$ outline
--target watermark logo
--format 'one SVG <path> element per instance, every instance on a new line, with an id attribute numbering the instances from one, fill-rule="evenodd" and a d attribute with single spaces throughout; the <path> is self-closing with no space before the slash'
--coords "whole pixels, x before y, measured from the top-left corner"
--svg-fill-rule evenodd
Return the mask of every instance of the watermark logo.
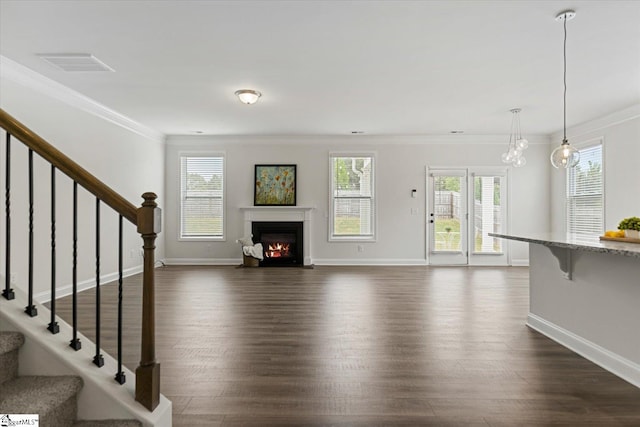
<path id="1" fill-rule="evenodd" d="M 15 427 L 26 426 L 39 427 L 39 414 L 0 414 L 0 427 Z"/>

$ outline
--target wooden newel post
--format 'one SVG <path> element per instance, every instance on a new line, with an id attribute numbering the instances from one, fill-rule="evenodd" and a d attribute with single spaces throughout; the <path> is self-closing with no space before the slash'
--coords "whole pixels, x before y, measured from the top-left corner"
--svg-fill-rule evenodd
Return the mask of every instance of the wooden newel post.
<path id="1" fill-rule="evenodd" d="M 160 364 L 155 361 L 155 290 L 154 275 L 155 259 L 154 255 L 155 245 L 155 240 L 161 228 L 161 209 L 157 207 L 156 200 L 157 196 L 153 193 L 145 193 L 141 196 L 145 199 L 142 205 L 137 211 L 137 231 L 141 234 L 143 241 L 144 256 L 142 318 L 141 357 L 140 364 L 136 371 L 136 380 L 135 399 L 152 412 L 159 403 L 160 389 Z"/>

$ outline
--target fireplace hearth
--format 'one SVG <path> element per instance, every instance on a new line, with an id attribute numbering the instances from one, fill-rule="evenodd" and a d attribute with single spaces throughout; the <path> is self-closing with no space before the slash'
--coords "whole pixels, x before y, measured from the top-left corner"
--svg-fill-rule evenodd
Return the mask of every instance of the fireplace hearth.
<path id="1" fill-rule="evenodd" d="M 259 265 L 267 267 L 286 266 L 303 266 L 303 222 L 286 222 L 270 221 L 268 222 L 252 222 L 252 227 L 253 241 L 262 244 L 264 253 L 264 258 Z"/>

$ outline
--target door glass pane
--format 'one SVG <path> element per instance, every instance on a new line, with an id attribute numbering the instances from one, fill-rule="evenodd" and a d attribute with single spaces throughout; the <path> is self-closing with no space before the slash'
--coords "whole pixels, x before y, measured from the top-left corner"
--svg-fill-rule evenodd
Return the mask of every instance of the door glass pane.
<path id="1" fill-rule="evenodd" d="M 502 239 L 491 237 L 487 233 L 502 233 L 503 227 L 501 200 L 501 189 L 502 181 L 501 177 L 491 176 L 476 176 L 474 179 L 474 202 L 473 211 L 474 215 L 473 224 L 474 248 L 474 253 L 502 253 Z"/>
<path id="2" fill-rule="evenodd" d="M 460 234 L 461 228 L 461 197 L 460 193 L 461 185 L 461 181 L 465 177 L 457 176 L 434 176 L 434 251 L 453 251 L 458 252 L 462 251 Z"/>

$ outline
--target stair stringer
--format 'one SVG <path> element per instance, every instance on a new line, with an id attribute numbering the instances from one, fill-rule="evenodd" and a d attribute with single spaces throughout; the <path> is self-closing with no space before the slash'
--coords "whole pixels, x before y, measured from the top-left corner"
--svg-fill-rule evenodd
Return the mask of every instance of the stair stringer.
<path id="1" fill-rule="evenodd" d="M 82 334 L 77 333 L 83 346 L 78 352 L 69 347 L 69 341 L 72 336 L 72 327 L 58 317 L 60 332 L 54 335 L 46 329 L 48 322 L 42 320 L 50 318 L 50 309 L 34 301 L 38 313 L 37 317 L 32 318 L 24 313 L 24 307 L 28 304 L 26 296 L 21 289 L 14 289 L 16 299 L 8 301 L 0 296 L 0 331 L 16 331 L 24 334 L 25 342 L 19 353 L 19 375 L 78 375 L 84 380 L 84 386 L 78 395 L 78 420 L 91 419 L 96 420 L 105 419 L 137 419 L 146 427 L 172 427 L 172 403 L 164 396 L 160 394 L 160 402 L 154 411 L 150 412 L 135 400 L 135 374 L 123 366 L 127 382 L 122 386 L 113 379 L 117 370 L 117 361 L 111 356 L 103 352 L 104 366 L 98 368 L 92 362 L 95 351 L 95 344 Z"/>

